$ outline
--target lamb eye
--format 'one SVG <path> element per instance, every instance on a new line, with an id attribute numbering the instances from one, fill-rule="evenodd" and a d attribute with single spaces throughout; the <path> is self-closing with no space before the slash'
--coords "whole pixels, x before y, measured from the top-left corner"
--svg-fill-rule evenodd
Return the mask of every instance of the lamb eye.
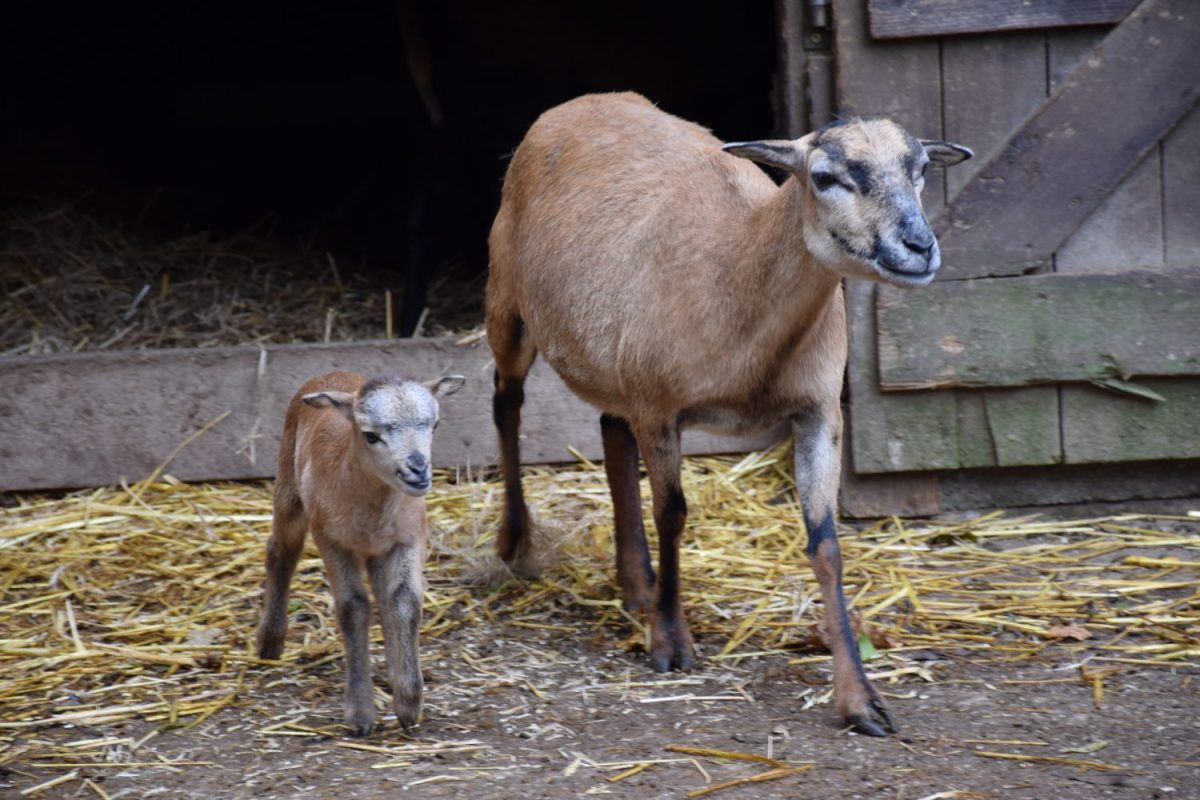
<path id="1" fill-rule="evenodd" d="M 813 184 L 819 191 L 824 192 L 834 187 L 849 188 L 832 173 L 826 172 L 814 172 L 811 176 Z"/>
<path id="2" fill-rule="evenodd" d="M 369 431 L 364 431 L 363 436 L 367 443 L 371 445 L 377 444 L 382 441 L 381 437 L 374 433 Z"/>

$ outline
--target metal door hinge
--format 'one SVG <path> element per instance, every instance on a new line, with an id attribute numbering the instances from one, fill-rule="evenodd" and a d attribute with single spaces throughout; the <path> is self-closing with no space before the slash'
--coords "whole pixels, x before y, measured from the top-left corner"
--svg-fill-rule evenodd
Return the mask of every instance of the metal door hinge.
<path id="1" fill-rule="evenodd" d="M 804 50 L 809 51 L 830 49 L 832 45 L 832 0 L 804 0 L 805 13 L 804 28 Z"/>

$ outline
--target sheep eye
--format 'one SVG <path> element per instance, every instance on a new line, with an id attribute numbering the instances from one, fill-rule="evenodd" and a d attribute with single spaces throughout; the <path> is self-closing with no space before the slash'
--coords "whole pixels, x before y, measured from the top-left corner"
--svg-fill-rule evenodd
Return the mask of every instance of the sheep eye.
<path id="1" fill-rule="evenodd" d="M 848 186 L 833 174 L 828 172 L 814 172 L 811 176 L 813 184 L 819 191 L 824 192 L 836 186 L 849 190 Z"/>
<path id="2" fill-rule="evenodd" d="M 381 437 L 374 433 L 369 431 L 364 431 L 363 436 L 367 443 L 371 445 L 377 444 L 382 441 Z"/>

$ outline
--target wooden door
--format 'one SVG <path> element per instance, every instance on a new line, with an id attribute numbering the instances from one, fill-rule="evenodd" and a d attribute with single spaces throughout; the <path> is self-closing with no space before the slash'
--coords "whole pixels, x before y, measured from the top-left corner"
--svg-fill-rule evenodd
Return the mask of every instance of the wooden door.
<path id="1" fill-rule="evenodd" d="M 848 377 L 851 475 L 1172 460 L 1200 458 L 1200 109 L 1200 8 L 1186 0 L 834 0 L 832 20 L 837 113 L 891 115 L 918 135 L 963 143 L 975 149 L 976 159 L 926 179 L 925 204 L 943 247 L 943 268 L 934 285 L 911 292 L 850 280 L 851 358 Z"/>

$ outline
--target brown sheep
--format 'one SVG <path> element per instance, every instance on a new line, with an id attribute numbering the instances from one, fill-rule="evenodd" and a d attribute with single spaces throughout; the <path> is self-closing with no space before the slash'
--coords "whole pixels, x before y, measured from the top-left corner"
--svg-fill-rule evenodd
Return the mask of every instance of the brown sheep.
<path id="1" fill-rule="evenodd" d="M 884 704 L 865 676 L 846 609 L 835 523 L 842 426 L 839 400 L 848 347 L 841 281 L 845 275 L 913 287 L 930 282 L 940 263 L 938 247 L 919 200 L 926 164 L 951 165 L 972 155 L 962 146 L 916 139 L 888 119 L 856 119 L 834 123 L 797 140 L 723 144 L 702 127 L 664 113 L 638 94 L 587 95 L 551 109 L 536 121 L 512 157 L 491 236 L 486 329 L 496 363 L 495 420 L 499 433 L 506 508 L 497 543 L 498 554 L 520 575 L 535 572 L 527 509 L 520 484 L 518 435 L 524 378 L 539 352 L 573 391 L 600 410 L 605 464 L 614 504 L 617 573 L 627 608 L 647 611 L 651 625 L 651 662 L 658 672 L 691 666 L 695 651 L 679 597 L 678 547 L 687 514 L 680 482 L 680 430 L 692 426 L 742 434 L 792 419 L 796 433 L 797 476 L 808 534 L 808 550 L 822 593 L 832 648 L 837 710 L 859 731 L 877 736 L 895 728 Z M 648 471 L 659 542 L 659 568 L 656 580 L 643 528 L 637 466 L 639 450 Z M 789 174 L 781 186 L 745 159 L 769 164 Z"/>
<path id="2" fill-rule="evenodd" d="M 437 397 L 453 394 L 464 384 L 462 376 L 451 376 L 422 384 L 406 378 L 387 376 L 370 379 L 349 372 L 334 372 L 308 381 L 292 400 L 287 412 L 274 497 L 273 531 L 267 546 L 264 610 L 256 636 L 259 658 L 276 660 L 282 652 L 288 624 L 287 610 L 290 581 L 303 547 L 306 530 L 310 530 L 321 554 L 334 597 L 338 624 L 344 639 L 347 680 L 344 698 L 344 720 L 353 735 L 366 735 L 372 727 L 375 712 L 368 651 L 370 606 L 361 575 L 366 570 L 381 614 L 394 711 L 404 728 L 416 724 L 422 707 L 423 682 L 418 655 L 418 635 L 422 613 L 423 571 L 428 536 L 424 496 L 432 486 L 430 449 L 439 414 Z"/>

